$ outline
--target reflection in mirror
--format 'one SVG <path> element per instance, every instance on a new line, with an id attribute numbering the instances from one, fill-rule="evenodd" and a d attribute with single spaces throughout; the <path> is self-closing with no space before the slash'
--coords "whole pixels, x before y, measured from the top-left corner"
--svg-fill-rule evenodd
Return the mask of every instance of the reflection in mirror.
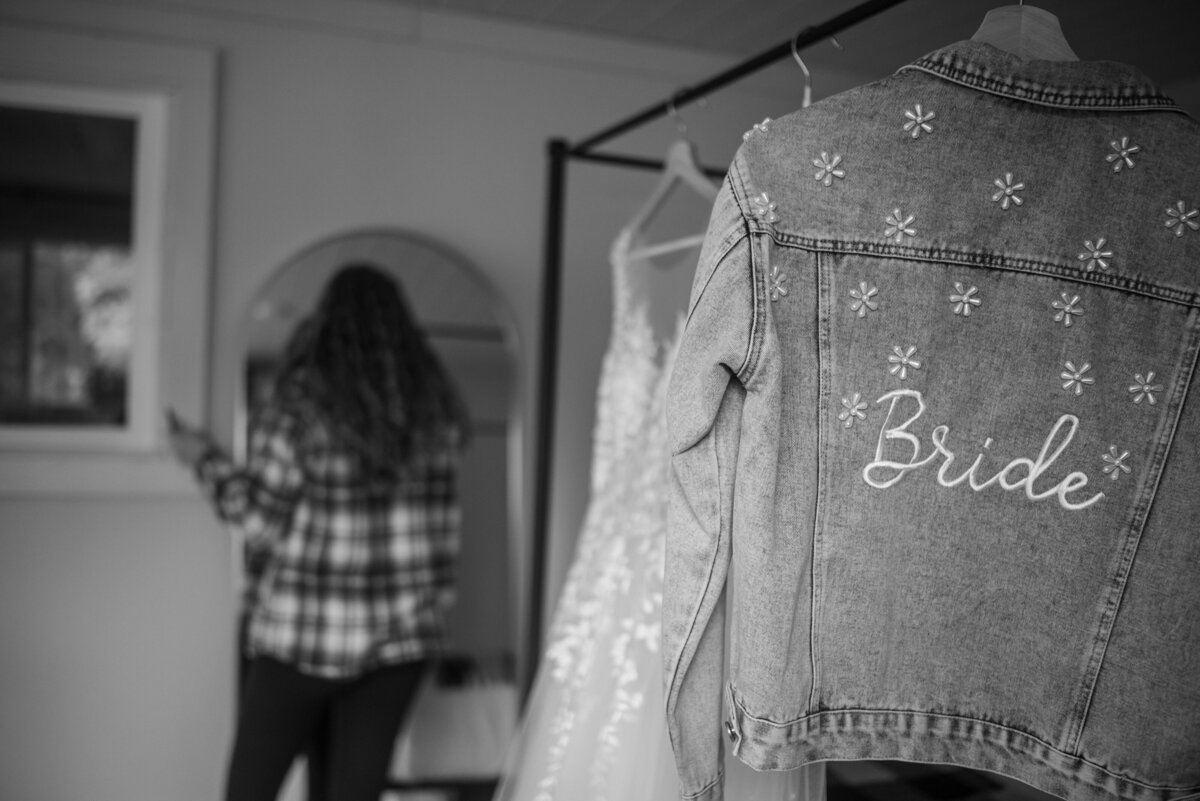
<path id="1" fill-rule="evenodd" d="M 338 269 L 350 262 L 370 263 L 398 279 L 421 328 L 463 397 L 471 422 L 471 434 L 459 476 L 463 531 L 455 600 L 447 622 L 447 658 L 426 679 L 398 744 L 392 772 L 396 781 L 497 776 L 515 723 L 517 699 L 518 612 L 524 603 L 512 578 L 515 563 L 513 538 L 521 518 L 518 505 L 521 462 L 514 328 L 507 310 L 470 264 L 445 247 L 406 231 L 366 230 L 333 237 L 308 248 L 280 267 L 253 300 L 246 320 L 243 382 L 234 448 L 243 455 L 248 412 L 270 393 L 275 368 L 293 328 L 313 310 L 324 285 Z M 420 737 L 407 737 L 404 731 L 420 732 Z"/>

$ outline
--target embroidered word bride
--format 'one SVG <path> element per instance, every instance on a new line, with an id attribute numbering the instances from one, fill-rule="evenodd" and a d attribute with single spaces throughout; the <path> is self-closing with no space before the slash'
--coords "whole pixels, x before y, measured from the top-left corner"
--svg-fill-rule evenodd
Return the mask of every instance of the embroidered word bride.
<path id="1" fill-rule="evenodd" d="M 1069 446 L 1078 428 L 1079 418 L 1069 414 L 1061 415 L 1047 435 L 1036 458 L 1016 457 L 988 478 L 981 478 L 980 471 L 986 453 L 980 452 L 963 472 L 953 475 L 955 461 L 958 457 L 946 444 L 951 428 L 947 425 L 937 425 L 930 434 L 931 451 L 924 453 L 924 443 L 908 429 L 924 414 L 926 407 L 922 394 L 915 390 L 894 390 L 883 395 L 876 402 L 880 404 L 890 401 L 888 413 L 880 431 L 874 458 L 862 470 L 863 480 L 873 488 L 882 489 L 895 485 L 909 474 L 932 463 L 939 458 L 943 460 L 936 474 L 936 481 L 943 487 L 952 488 L 965 483 L 976 493 L 995 485 L 1006 491 L 1024 490 L 1024 496 L 1033 502 L 1055 496 L 1063 508 L 1073 511 L 1085 509 L 1105 497 L 1101 491 L 1083 500 L 1071 500 L 1067 497 L 1082 490 L 1090 480 L 1082 471 L 1072 471 L 1056 484 L 1039 490 L 1034 485 Z M 885 448 L 897 439 L 912 449 L 906 462 L 885 458 Z M 898 426 L 891 423 L 902 404 L 911 407 L 911 400 L 917 402 L 916 410 Z M 984 444 L 985 450 L 991 447 L 993 439 L 989 437 Z"/>

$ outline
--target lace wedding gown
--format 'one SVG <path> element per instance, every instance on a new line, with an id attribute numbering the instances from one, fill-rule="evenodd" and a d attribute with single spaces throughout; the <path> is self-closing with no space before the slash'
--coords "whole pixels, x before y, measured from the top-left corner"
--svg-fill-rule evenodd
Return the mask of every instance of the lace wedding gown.
<path id="1" fill-rule="evenodd" d="M 669 458 L 664 410 L 665 390 L 683 319 L 669 340 L 659 342 L 651 323 L 645 277 L 654 266 L 630 258 L 635 237 L 623 230 L 611 249 L 614 303 L 613 325 L 599 380 L 589 504 L 520 731 L 494 801 L 669 801 L 679 798 L 679 786 L 666 727 L 663 696 L 660 635 Z M 727 755 L 726 797 L 734 801 L 823 801 L 824 773 L 822 764 L 784 773 L 758 773 Z"/>

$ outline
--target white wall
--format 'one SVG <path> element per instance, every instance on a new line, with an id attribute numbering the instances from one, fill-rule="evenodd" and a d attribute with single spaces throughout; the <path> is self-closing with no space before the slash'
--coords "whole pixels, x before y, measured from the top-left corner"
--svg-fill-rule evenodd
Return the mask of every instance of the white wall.
<path id="1" fill-rule="evenodd" d="M 228 552 L 214 530 L 207 509 L 198 499 L 153 500 L 132 497 L 115 500 L 5 500 L 0 507 L 0 795 L 12 801 L 68 801 L 88 799 L 218 799 L 233 704 L 232 600 Z"/>
<path id="2" fill-rule="evenodd" d="M 241 327 L 252 294 L 278 265 L 311 242 L 350 228 L 399 225 L 440 239 L 477 263 L 513 309 L 519 324 L 525 397 L 533 397 L 542 249 L 546 142 L 552 135 L 577 139 L 729 65 L 727 57 L 681 52 L 417 11 L 397 4 L 343 0 L 4 0 L 0 22 L 74 31 L 107 37 L 215 48 L 220 59 L 212 285 L 210 424 L 229 443 Z M 219 796 L 232 722 L 234 609 L 228 544 L 199 495 L 188 490 L 150 495 L 133 488 L 96 497 L 0 496 L 0 798 L 13 801 L 208 801 Z M 570 167 L 564 316 L 550 590 L 555 594 L 583 512 L 596 370 L 609 325 L 607 244 L 656 180 L 652 174 L 577 164 Z M 799 78 L 794 66 L 786 64 L 711 99 L 707 109 L 685 109 L 684 117 L 707 162 L 725 164 L 751 122 L 789 110 L 799 99 Z M 669 121 L 615 142 L 612 149 L 658 156 L 675 135 Z M 825 92 L 853 84 L 854 80 L 822 77 Z M 677 224 L 700 230 L 703 208 Z M 177 470 L 163 452 L 161 470 Z"/>

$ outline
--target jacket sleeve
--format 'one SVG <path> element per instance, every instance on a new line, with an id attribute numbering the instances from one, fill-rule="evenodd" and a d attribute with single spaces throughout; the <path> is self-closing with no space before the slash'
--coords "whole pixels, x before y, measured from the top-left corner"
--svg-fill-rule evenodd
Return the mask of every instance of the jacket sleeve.
<path id="1" fill-rule="evenodd" d="M 717 197 L 697 269 L 687 320 L 668 389 L 667 412 L 672 459 L 663 610 L 663 647 L 668 725 L 684 798 L 717 801 L 723 793 L 722 696 L 724 656 L 724 589 L 730 558 L 732 467 L 728 457 L 736 456 L 737 418 L 744 393 L 742 379 L 749 368 L 753 349 L 756 294 L 749 229 L 728 178 Z"/>
<path id="2" fill-rule="evenodd" d="M 302 487 L 303 479 L 294 444 L 298 422 L 295 416 L 270 403 L 257 414 L 251 424 L 246 465 L 238 466 L 221 451 L 212 449 L 201 458 L 195 468 L 197 480 L 211 500 L 218 516 L 222 521 L 239 529 L 246 538 L 247 546 L 252 550 L 268 547 L 282 536 L 289 523 L 293 507 Z"/>

